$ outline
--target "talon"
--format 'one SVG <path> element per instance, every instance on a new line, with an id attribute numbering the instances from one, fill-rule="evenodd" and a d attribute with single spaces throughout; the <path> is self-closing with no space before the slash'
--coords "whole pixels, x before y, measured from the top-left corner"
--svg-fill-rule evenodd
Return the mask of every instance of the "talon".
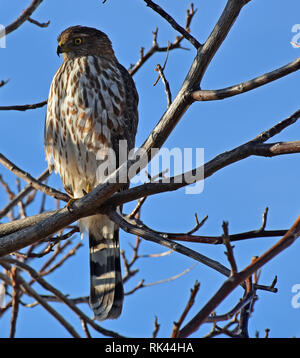
<path id="1" fill-rule="evenodd" d="M 72 212 L 73 208 L 72 209 L 73 203 L 77 200 L 79 199 L 71 198 L 66 205 L 67 208 L 69 212 Z"/>
<path id="2" fill-rule="evenodd" d="M 82 189 L 83 194 L 86 195 L 91 191 L 91 185 L 88 183 L 86 191 L 85 189 Z"/>

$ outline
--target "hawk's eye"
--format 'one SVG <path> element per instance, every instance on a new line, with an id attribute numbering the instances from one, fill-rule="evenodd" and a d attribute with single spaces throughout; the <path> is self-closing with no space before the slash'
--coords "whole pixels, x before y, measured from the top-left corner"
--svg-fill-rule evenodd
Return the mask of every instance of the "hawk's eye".
<path id="1" fill-rule="evenodd" d="M 80 38 L 75 38 L 74 41 L 75 46 L 76 45 L 80 45 L 82 43 L 82 39 Z"/>

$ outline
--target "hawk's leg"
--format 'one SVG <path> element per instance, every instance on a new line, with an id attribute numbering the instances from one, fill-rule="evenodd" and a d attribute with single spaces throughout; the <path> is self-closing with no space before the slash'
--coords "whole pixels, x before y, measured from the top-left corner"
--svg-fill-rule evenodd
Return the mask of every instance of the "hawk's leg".
<path id="1" fill-rule="evenodd" d="M 72 210 L 72 207 L 74 202 L 80 199 L 81 198 L 72 198 L 67 202 L 66 206 L 69 212 L 73 211 Z M 90 183 L 88 183 L 86 191 L 85 189 L 82 189 L 83 195 L 87 195 L 91 190 L 91 186 Z"/>

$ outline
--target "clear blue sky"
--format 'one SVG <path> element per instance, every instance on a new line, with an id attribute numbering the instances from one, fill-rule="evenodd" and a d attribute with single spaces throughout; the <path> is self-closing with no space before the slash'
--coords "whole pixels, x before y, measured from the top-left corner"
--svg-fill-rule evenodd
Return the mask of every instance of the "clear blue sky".
<path id="1" fill-rule="evenodd" d="M 43 29 L 27 22 L 16 31 L 8 35 L 5 49 L 1 49 L 0 81 L 10 78 L 9 83 L 0 89 L 0 105 L 34 103 L 46 99 L 51 80 L 61 61 L 56 54 L 56 37 L 65 27 L 78 24 L 96 27 L 107 33 L 111 39 L 118 58 L 125 68 L 138 60 L 140 47 L 150 48 L 152 41 L 152 31 L 159 26 L 159 44 L 165 45 L 177 35 L 169 25 L 141 1 L 108 0 L 103 6 L 101 0 L 45 0 L 32 17 L 41 22 L 51 21 L 49 27 Z M 230 234 L 258 228 L 261 224 L 261 216 L 266 206 L 270 207 L 267 229 L 285 229 L 290 227 L 298 215 L 300 198 L 299 187 L 300 173 L 299 154 L 268 159 L 253 157 L 225 168 L 206 180 L 203 193 L 196 195 L 186 195 L 184 190 L 150 197 L 143 206 L 142 219 L 147 225 L 157 230 L 173 232 L 186 232 L 194 226 L 194 212 L 198 213 L 199 219 L 208 214 L 208 219 L 200 234 L 217 235 L 222 233 L 221 225 L 223 220 L 229 221 Z M 218 102 L 196 103 L 190 108 L 165 144 L 167 148 L 178 147 L 205 148 L 205 161 L 250 139 L 296 111 L 300 106 L 299 86 L 300 73 L 293 73 L 287 77 L 245 94 Z M 222 88 L 244 81 L 286 64 L 300 55 L 300 49 L 293 48 L 290 43 L 295 34 L 291 32 L 293 25 L 300 23 L 300 4 L 298 0 L 274 0 L 264 1 L 252 0 L 243 10 L 229 35 L 212 62 L 202 83 L 202 89 Z M 190 319 L 221 285 L 224 279 L 220 274 L 198 263 L 193 270 L 177 280 L 143 289 L 125 298 L 124 311 L 119 320 L 103 322 L 103 326 L 131 337 L 149 337 L 152 333 L 155 314 L 161 326 L 159 337 L 169 336 L 174 322 L 184 308 L 195 280 L 200 281 L 201 287 L 194 307 L 189 314 Z M 258 292 L 259 298 L 249 325 L 251 337 L 258 330 L 263 337 L 265 328 L 271 328 L 270 337 L 284 337 L 299 336 L 300 309 L 292 308 L 292 285 L 300 283 L 299 264 L 300 241 L 263 268 L 260 283 L 269 285 L 277 274 L 279 293 Z M 43 145 L 44 108 L 21 113 L 14 111 L 0 112 L 0 151 L 23 169 L 37 177 L 46 167 Z M 166 54 L 156 54 L 134 77 L 140 97 L 137 145 L 141 145 L 166 109 L 166 99 L 162 84 L 152 87 L 158 73 L 153 71 L 157 63 L 163 64 Z M 85 238 L 84 245 L 62 270 L 54 273 L 48 279 L 66 294 L 76 297 L 88 294 L 88 246 Z M 195 262 L 174 252 L 165 257 L 139 260 L 137 266 L 141 271 L 125 287 L 126 291 L 135 286 L 141 278 L 147 283 L 164 279 L 177 274 L 192 266 Z M 69 337 L 68 333 L 41 308 L 31 309 L 21 307 L 17 327 L 17 337 Z M 193 35 L 202 43 L 207 37 L 227 1 L 193 1 L 198 11 L 191 27 Z M 175 96 L 196 53 L 189 43 L 185 42 L 190 51 L 176 50 L 170 53 L 165 73 Z M 235 253 L 239 269 L 245 267 L 254 255 L 260 255 L 275 242 L 277 238 L 264 238 L 235 243 Z M 14 1 L 0 0 L 0 23 L 6 25 L 12 22 L 31 1 L 25 0 Z M 159 0 L 160 4 L 181 24 L 185 24 L 185 12 L 191 2 Z M 228 266 L 223 247 L 199 244 L 189 246 Z M 274 141 L 299 140 L 299 122 L 275 137 Z M 238 288 L 219 308 L 217 313 L 224 313 L 235 305 L 244 292 Z M 140 249 L 143 254 L 165 252 L 164 248 L 144 241 Z M 121 246 L 129 252 L 135 238 L 121 232 Z M 10 313 L 0 320 L 0 337 L 8 335 Z M 80 322 L 67 309 L 62 311 L 80 332 Z M 14 186 L 14 177 L 1 166 L 0 174 Z M 0 207 L 4 206 L 8 200 L 6 194 L 0 186 Z M 49 184 L 61 189 L 59 178 L 52 176 Z M 211 329 L 205 324 L 195 336 L 201 336 Z M 32 206 L 27 214 L 34 215 L 39 206 Z M 46 209 L 53 209 L 53 201 L 48 199 Z M 82 309 L 91 314 L 87 306 L 81 305 Z M 124 211 L 129 211 L 133 205 L 127 205 Z"/>

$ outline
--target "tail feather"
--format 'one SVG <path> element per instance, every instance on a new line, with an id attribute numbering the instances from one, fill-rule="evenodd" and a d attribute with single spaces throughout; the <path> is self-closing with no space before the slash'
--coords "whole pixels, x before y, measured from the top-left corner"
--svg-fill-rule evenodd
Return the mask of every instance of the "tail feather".
<path id="1" fill-rule="evenodd" d="M 94 312 L 96 319 L 102 321 L 106 319 L 112 319 L 117 318 L 121 314 L 124 295 L 121 271 L 119 240 L 119 232 L 114 223 L 110 221 L 108 217 L 103 215 L 99 215 L 89 218 L 88 225 L 89 234 L 90 256 L 90 305 Z"/>

